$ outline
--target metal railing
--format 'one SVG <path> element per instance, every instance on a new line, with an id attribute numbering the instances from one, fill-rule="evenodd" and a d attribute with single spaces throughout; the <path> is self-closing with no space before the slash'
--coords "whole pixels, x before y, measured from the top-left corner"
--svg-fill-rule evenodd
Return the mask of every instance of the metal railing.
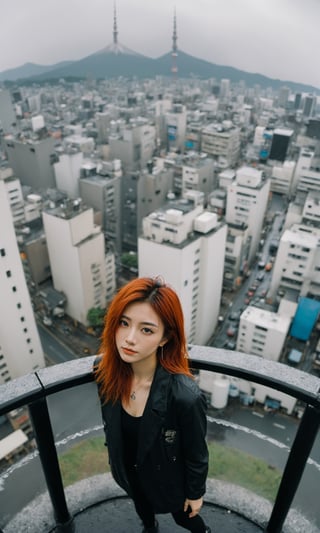
<path id="1" fill-rule="evenodd" d="M 298 487 L 320 425 L 320 381 L 317 377 L 295 369 L 286 365 L 243 353 L 201 346 L 189 346 L 192 368 L 220 373 L 258 383 L 287 394 L 305 403 L 305 409 L 287 460 L 270 517 L 267 524 L 261 524 L 267 533 L 280 533 Z M 27 405 L 29 409 L 42 466 L 57 525 L 66 525 L 72 521 L 66 500 L 52 428 L 47 403 L 47 396 L 68 389 L 93 381 L 92 368 L 94 356 L 70 361 L 32 373 L 0 386 L 0 416 L 14 409 Z"/>

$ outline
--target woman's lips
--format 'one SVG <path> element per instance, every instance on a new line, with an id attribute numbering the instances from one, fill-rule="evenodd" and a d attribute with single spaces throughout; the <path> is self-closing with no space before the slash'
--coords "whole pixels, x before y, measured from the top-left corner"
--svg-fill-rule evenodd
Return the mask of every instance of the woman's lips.
<path id="1" fill-rule="evenodd" d="M 137 352 L 128 348 L 124 347 L 122 347 L 123 352 L 128 355 L 132 355 L 137 353 Z"/>

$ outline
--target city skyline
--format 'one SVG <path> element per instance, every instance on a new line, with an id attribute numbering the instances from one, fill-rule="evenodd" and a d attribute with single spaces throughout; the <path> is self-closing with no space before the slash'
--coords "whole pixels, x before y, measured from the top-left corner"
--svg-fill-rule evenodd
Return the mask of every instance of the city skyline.
<path id="1" fill-rule="evenodd" d="M 241 5 L 235 0 L 226 0 L 221 6 L 217 1 L 199 0 L 196 4 L 188 0 L 165 0 L 159 4 L 138 0 L 133 4 L 126 0 L 116 0 L 118 41 L 140 54 L 156 58 L 170 51 L 172 47 L 173 21 L 174 9 L 177 15 L 178 49 L 210 62 L 233 67 L 250 72 L 255 72 L 286 81 L 298 82 L 320 87 L 320 76 L 311 60 L 320 43 L 317 25 L 320 15 L 320 3 L 315 0 L 307 0 L 303 3 L 298 0 L 282 0 L 281 5 L 274 0 L 262 0 L 258 3 L 253 0 L 242 0 Z M 3 7 L 0 25 L 0 46 L 5 51 L 0 60 L 0 72 L 20 66 L 27 62 L 49 65 L 66 60 L 78 60 L 103 48 L 113 41 L 113 31 L 114 1 L 93 0 L 90 4 L 78 5 L 73 0 L 64 4 L 62 0 L 50 1 L 43 4 L 30 0 L 26 4 L 19 0 L 15 0 Z M 307 33 L 308 39 L 302 38 Z"/>

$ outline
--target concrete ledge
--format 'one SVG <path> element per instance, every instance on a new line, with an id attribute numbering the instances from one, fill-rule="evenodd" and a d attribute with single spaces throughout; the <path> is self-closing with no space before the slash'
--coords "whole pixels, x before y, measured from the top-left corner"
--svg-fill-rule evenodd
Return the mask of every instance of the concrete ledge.
<path id="1" fill-rule="evenodd" d="M 240 487 L 222 481 L 209 479 L 207 485 L 207 492 L 205 498 L 205 502 L 234 513 L 257 525 L 257 529 L 263 529 L 268 522 L 272 509 L 271 503 L 247 490 Z M 102 474 L 81 481 L 66 488 L 66 498 L 71 515 L 79 514 L 97 503 L 124 497 L 127 495 L 118 487 L 110 474 Z M 47 493 L 44 493 L 19 512 L 5 527 L 4 533 L 16 533 L 20 531 L 27 533 L 43 533 L 52 531 L 56 525 L 50 499 Z M 289 513 L 283 529 L 283 533 L 300 533 L 304 531 L 310 533 L 319 533 L 319 529 L 296 511 L 292 509 Z M 226 523 L 226 532 L 228 527 Z"/>

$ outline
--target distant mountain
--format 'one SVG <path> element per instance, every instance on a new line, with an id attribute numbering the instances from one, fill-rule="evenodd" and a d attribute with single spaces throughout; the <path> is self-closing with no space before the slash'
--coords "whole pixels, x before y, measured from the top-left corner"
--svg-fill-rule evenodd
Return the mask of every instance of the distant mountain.
<path id="1" fill-rule="evenodd" d="M 0 81 L 14 81 L 23 78 L 28 78 L 42 74 L 49 71 L 69 65 L 73 61 L 64 61 L 56 64 L 50 65 L 40 65 L 33 63 L 28 62 L 23 65 L 22 66 L 0 72 Z"/>
<path id="2" fill-rule="evenodd" d="M 151 78 L 157 75 L 171 76 L 172 59 L 171 52 L 155 59 L 139 54 L 119 43 L 114 43 L 96 52 L 77 61 L 68 61 L 49 66 L 44 66 L 28 63 L 20 67 L 0 73 L 0 81 L 32 82 L 39 83 L 57 80 L 63 78 L 98 78 L 96 79 L 123 77 Z M 289 87 L 292 91 L 315 92 L 319 94 L 320 90 L 312 86 L 287 80 L 273 79 L 258 73 L 251 73 L 227 66 L 220 65 L 194 57 L 179 50 L 177 58 L 178 76 L 182 78 L 196 77 L 203 78 L 229 79 L 233 82 L 238 82 L 242 80 L 250 87 L 257 85 L 277 89 L 284 85 Z"/>

